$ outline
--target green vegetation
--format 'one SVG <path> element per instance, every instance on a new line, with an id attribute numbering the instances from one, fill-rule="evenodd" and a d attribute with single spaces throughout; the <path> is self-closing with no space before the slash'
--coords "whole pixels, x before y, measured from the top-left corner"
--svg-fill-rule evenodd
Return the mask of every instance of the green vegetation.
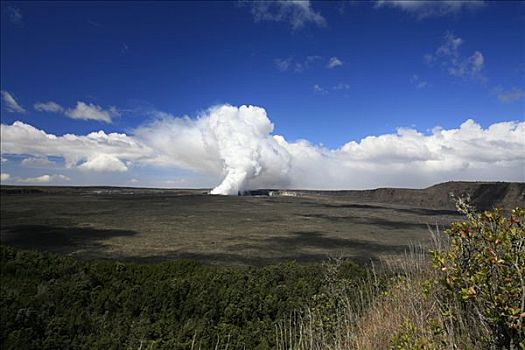
<path id="1" fill-rule="evenodd" d="M 266 349 L 276 347 L 276 324 L 315 299 L 325 297 L 326 264 L 305 266 L 294 263 L 279 264 L 261 268 L 237 268 L 210 266 L 190 261 L 179 261 L 156 264 L 139 264 L 108 261 L 81 262 L 68 257 L 20 250 L 0 245 L 1 259 L 1 349 L 115 349 L 119 348 L 148 349 L 228 348 Z M 363 272 L 351 262 L 346 262 L 339 271 L 339 277 L 348 281 L 356 281 Z"/>
<path id="2" fill-rule="evenodd" d="M 455 313 L 461 312 L 463 318 L 470 321 L 472 325 L 488 331 L 478 340 L 493 344 L 500 348 L 517 348 L 518 344 L 523 350 L 525 347 L 525 210 L 517 208 L 507 219 L 499 210 L 476 213 L 466 208 L 467 221 L 454 223 L 446 232 L 450 239 L 450 249 L 434 252 L 434 266 L 442 272 L 438 277 L 438 281 L 443 285 L 442 298 L 446 300 L 456 300 L 460 308 L 444 308 L 443 313 L 450 316 L 448 323 L 458 322 Z"/>
<path id="3" fill-rule="evenodd" d="M 452 224 L 444 236 L 435 231 L 432 255 L 425 249 L 413 247 L 402 259 L 385 260 L 379 274 L 373 269 L 365 270 L 348 261 L 338 259 L 323 264 L 305 265 L 286 263 L 259 268 L 209 266 L 191 261 L 179 261 L 151 264 L 124 263 L 112 261 L 80 261 L 67 257 L 0 246 L 1 260 L 1 349 L 229 349 L 437 349 L 525 349 L 525 210 L 516 208 L 506 217 L 498 210 L 476 213 L 461 199 L 457 206 L 465 215 L 466 221 Z"/>
<path id="4" fill-rule="evenodd" d="M 453 223 L 445 232 L 448 239 L 446 246 L 439 246 L 432 252 L 433 260 L 432 268 L 408 279 L 413 289 L 413 299 L 420 303 L 419 314 L 426 317 L 407 317 L 391 340 L 391 347 L 395 349 L 525 349 L 525 210 L 516 207 L 506 218 L 500 210 L 487 211 L 480 213 L 473 211 L 466 201 L 459 199 L 457 208 L 466 215 L 466 221 Z"/>

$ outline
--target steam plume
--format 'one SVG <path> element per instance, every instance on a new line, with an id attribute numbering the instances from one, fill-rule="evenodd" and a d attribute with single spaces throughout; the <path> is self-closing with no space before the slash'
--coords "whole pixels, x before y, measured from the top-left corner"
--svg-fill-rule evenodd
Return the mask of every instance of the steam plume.
<path id="1" fill-rule="evenodd" d="M 383 187 L 422 187 L 449 180 L 482 181 L 525 181 L 525 121 L 499 122 L 484 128 L 469 118 L 456 129 L 434 128 L 431 133 L 423 133 L 413 129 L 399 128 L 396 133 L 365 137 L 359 141 L 350 141 L 339 148 L 331 149 L 312 144 L 305 140 L 289 142 L 282 136 L 273 134 L 274 126 L 262 107 L 221 105 L 206 110 L 196 118 L 177 117 L 164 113 L 157 113 L 155 120 L 135 129 L 132 135 L 112 133 L 94 132 L 87 135 L 52 135 L 21 122 L 1 126 L 2 155 L 22 155 L 26 157 L 63 157 L 65 167 L 83 172 L 106 172 L 120 173 L 133 172 L 136 167 L 158 167 L 184 169 L 206 175 L 206 179 L 220 183 L 210 192 L 216 194 L 235 195 L 239 192 L 260 188 L 349 189 Z M 12 181 L 18 177 L 10 170 L 11 177 L 2 181 Z M 70 171 L 71 184 L 75 184 L 75 173 Z"/>
<path id="2" fill-rule="evenodd" d="M 276 142 L 271 136 L 274 127 L 268 118 L 264 109 L 251 106 L 242 106 L 238 109 L 229 105 L 213 110 L 209 118 L 209 128 L 211 135 L 218 146 L 219 154 L 224 163 L 225 177 L 221 184 L 212 190 L 211 194 L 235 194 L 246 189 L 248 184 L 256 185 L 258 177 L 268 176 L 270 172 L 276 172 L 283 176 L 288 172 L 290 158 L 287 151 Z M 281 178 L 276 179 L 281 182 Z"/>

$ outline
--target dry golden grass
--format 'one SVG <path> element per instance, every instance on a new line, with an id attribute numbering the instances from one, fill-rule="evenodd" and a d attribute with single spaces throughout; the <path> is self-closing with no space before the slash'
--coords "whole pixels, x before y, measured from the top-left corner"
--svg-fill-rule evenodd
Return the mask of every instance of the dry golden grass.
<path id="1" fill-rule="evenodd" d="M 373 304 L 363 312 L 358 321 L 353 327 L 355 334 L 351 342 L 351 348 L 358 349 L 386 349 L 390 347 L 393 336 L 401 332 L 407 324 L 415 325 L 419 331 L 419 337 L 432 337 L 432 332 L 428 326 L 428 320 L 437 316 L 439 312 L 437 302 L 430 297 L 425 296 L 424 289 L 425 281 L 432 272 L 430 264 L 423 252 L 414 250 L 403 259 L 395 261 L 389 268 L 401 267 L 401 273 L 396 277 L 392 286 L 385 292 L 378 296 Z"/>
<path id="2" fill-rule="evenodd" d="M 384 261 L 381 268 L 381 273 L 372 272 L 361 284 L 357 300 L 349 300 L 341 286 L 335 286 L 332 290 L 331 298 L 339 300 L 333 303 L 342 306 L 329 316 L 335 319 L 335 327 L 325 328 L 327 316 L 323 308 L 309 308 L 302 316 L 294 315 L 284 324 L 278 325 L 276 331 L 279 349 L 315 350 L 328 349 L 338 350 L 349 349 L 365 350 L 388 349 L 430 349 L 434 350 L 481 349 L 492 348 L 485 342 L 480 344 L 479 339 L 487 339 L 491 336 L 489 330 L 476 318 L 463 318 L 459 305 L 452 301 L 444 300 L 439 293 L 439 288 L 432 284 L 436 279 L 437 272 L 433 269 L 430 257 L 425 249 L 418 247 L 412 247 L 405 257 Z M 454 321 L 443 312 L 448 309 L 457 310 L 454 314 Z M 433 242 L 442 248 L 444 242 Z M 388 287 L 380 286 L 387 281 Z M 378 276 L 388 274 L 388 278 Z"/>

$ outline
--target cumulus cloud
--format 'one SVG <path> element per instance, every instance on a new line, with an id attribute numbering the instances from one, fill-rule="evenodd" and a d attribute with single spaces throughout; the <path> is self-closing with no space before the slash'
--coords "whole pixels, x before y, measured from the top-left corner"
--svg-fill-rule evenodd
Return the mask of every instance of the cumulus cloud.
<path id="1" fill-rule="evenodd" d="M 45 174 L 47 175 L 43 175 L 36 177 L 23 178 L 19 178 L 18 177 L 17 182 L 27 184 L 44 184 L 54 182 L 66 182 L 71 180 L 70 178 L 61 174 L 57 174 L 49 175 Z"/>
<path id="2" fill-rule="evenodd" d="M 0 182 L 4 182 L 8 181 L 11 177 L 12 176 L 8 173 L 1 173 L 0 176 Z"/>
<path id="3" fill-rule="evenodd" d="M 212 193 L 235 194 L 239 191 L 258 188 L 357 189 L 385 186 L 408 187 L 422 187 L 449 180 L 525 181 L 525 121 L 496 123 L 484 128 L 469 118 L 456 129 L 434 128 L 430 134 L 411 128 L 399 128 L 396 133 L 367 137 L 357 141 L 351 141 L 338 148 L 331 149 L 310 143 L 306 140 L 288 141 L 282 136 L 273 134 L 274 127 L 263 107 L 222 105 L 208 109 L 196 118 L 178 117 L 159 112 L 155 120 L 134 130 L 131 135 L 99 132 L 83 136 L 71 135 L 56 136 L 20 122 L 2 126 L 2 153 L 18 155 L 23 154 L 36 157 L 53 156 L 63 157 L 67 166 L 85 171 L 110 171 L 123 172 L 135 165 L 187 169 L 214 178 L 223 178 Z"/>
<path id="4" fill-rule="evenodd" d="M 511 122 L 493 124 L 486 130 L 472 120 L 468 120 L 457 129 L 445 130 L 437 128 L 429 136 L 413 129 L 399 129 L 396 134 L 366 137 L 358 142 L 352 141 L 340 148 L 333 150 L 317 147 L 305 142 L 298 142 L 291 144 L 282 143 L 291 152 L 293 161 L 291 177 L 298 187 L 312 188 L 317 183 L 325 182 L 336 188 L 366 188 L 382 186 L 399 186 L 418 187 L 449 180 L 505 180 L 524 181 L 525 156 L 522 151 L 525 147 L 525 123 Z"/>
<path id="5" fill-rule="evenodd" d="M 326 20 L 321 14 L 313 9 L 309 0 L 278 0 L 274 1 L 244 1 L 243 3 L 248 5 L 253 16 L 256 22 L 264 21 L 281 22 L 288 22 L 292 27 L 295 30 L 299 29 L 310 23 L 314 24 L 321 27 L 326 25 Z"/>
<path id="6" fill-rule="evenodd" d="M 128 168 L 119 158 L 114 155 L 104 154 L 97 154 L 92 157 L 88 158 L 86 162 L 83 163 L 78 167 L 82 170 L 90 170 L 108 172 L 124 172 L 128 170 Z"/>
<path id="7" fill-rule="evenodd" d="M 339 58 L 335 57 L 331 57 L 328 62 L 326 66 L 327 68 L 332 69 L 343 65 L 343 63 Z"/>
<path id="8" fill-rule="evenodd" d="M 525 99 L 525 91 L 517 87 L 508 90 L 504 90 L 504 89 L 500 87 L 496 87 L 495 89 L 494 87 L 494 92 L 497 96 L 498 100 L 503 103 L 510 103 L 520 101 Z"/>
<path id="9" fill-rule="evenodd" d="M 94 132 L 84 136 L 79 136 L 71 134 L 67 134 L 60 136 L 49 134 L 42 130 L 37 129 L 30 125 L 18 121 L 10 125 L 1 124 L 1 142 L 3 154 L 10 154 L 29 155 L 33 157 L 60 157 L 64 159 L 66 167 L 73 168 L 81 165 L 86 162 L 91 161 L 101 154 L 131 161 L 151 157 L 152 151 L 147 147 L 128 135 L 116 133 L 106 134 L 104 131 Z M 96 166 L 93 170 L 99 170 Z"/>
<path id="10" fill-rule="evenodd" d="M 115 107 L 111 107 L 107 110 L 105 110 L 101 107 L 97 105 L 91 103 L 87 104 L 81 101 L 78 101 L 75 108 L 69 109 L 65 111 L 65 115 L 73 119 L 88 120 L 95 120 L 102 121 L 107 123 L 111 123 L 114 116 L 119 116 L 119 112 Z"/>
<path id="11" fill-rule="evenodd" d="M 7 91 L 3 90 L 0 91 L 2 98 L 2 102 L 3 107 L 6 111 L 14 113 L 15 112 L 21 113 L 25 113 L 25 109 L 19 105 L 17 101 L 15 99 L 12 94 Z"/>
<path id="12" fill-rule="evenodd" d="M 424 56 L 425 60 L 428 64 L 438 64 L 450 75 L 455 77 L 476 79 L 483 81 L 486 79 L 482 73 L 485 61 L 483 54 L 479 51 L 475 51 L 471 56 L 465 56 L 459 51 L 464 42 L 462 38 L 456 36 L 452 33 L 446 33 L 441 44 L 436 50 L 434 54 L 427 54 Z"/>
<path id="13" fill-rule="evenodd" d="M 428 1 L 426 0 L 378 0 L 376 3 L 376 8 L 387 7 L 398 8 L 420 19 L 430 18 L 431 17 L 438 17 L 450 15 L 456 15 L 463 11 L 476 9 L 484 6 L 484 1 L 470 0 L 466 1 L 456 0 L 439 0 L 441 1 L 433 0 Z"/>
<path id="14" fill-rule="evenodd" d="M 52 101 L 51 101 L 43 103 L 44 102 L 38 102 L 33 105 L 34 109 L 41 112 L 60 113 L 64 112 L 64 108 L 58 104 Z"/>

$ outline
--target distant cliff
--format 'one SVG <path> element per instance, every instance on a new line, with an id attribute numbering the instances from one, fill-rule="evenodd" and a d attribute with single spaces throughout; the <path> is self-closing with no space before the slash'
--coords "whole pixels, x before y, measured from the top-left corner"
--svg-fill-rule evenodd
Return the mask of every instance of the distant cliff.
<path id="1" fill-rule="evenodd" d="M 358 202 L 362 202 L 398 204 L 417 207 L 437 209 L 455 209 L 455 205 L 451 198 L 451 193 L 457 196 L 469 195 L 474 206 L 481 210 L 488 210 L 496 207 L 510 209 L 517 206 L 525 207 L 525 183 L 493 182 L 446 182 L 423 189 L 381 188 L 370 190 L 319 191 L 293 190 L 284 191 L 272 190 L 264 190 L 250 191 L 255 195 L 270 195 L 275 196 L 293 193 L 299 196 L 331 196 L 342 199 Z"/>
<path id="2" fill-rule="evenodd" d="M 525 207 L 525 183 L 485 182 L 449 182 L 438 184 L 422 190 L 383 188 L 365 191 L 352 191 L 348 196 L 365 201 L 399 204 L 404 204 L 412 206 L 441 209 L 452 209 L 456 207 L 450 197 L 451 192 L 455 195 L 469 195 L 473 205 L 482 210 L 491 209 L 496 207 L 505 208 L 510 208 L 518 206 Z"/>
<path id="3" fill-rule="evenodd" d="M 503 208 L 510 209 L 518 206 L 525 207 L 525 182 L 460 182 L 453 181 L 439 184 L 423 189 L 387 188 L 381 188 L 370 190 L 338 190 L 334 191 L 277 189 L 260 189 L 244 192 L 240 195 L 255 196 L 288 197 L 298 197 L 319 196 L 351 201 L 402 205 L 433 209 L 455 209 L 454 203 L 451 199 L 450 194 L 461 195 L 470 195 L 472 204 L 481 210 L 488 210 L 494 208 Z M 72 193 L 98 195 L 110 193 L 116 195 L 150 194 L 189 195 L 206 195 L 209 191 L 205 189 L 168 189 L 113 187 L 62 187 L 40 186 L 9 186 L 1 185 L 0 191 L 3 196 L 12 194 L 21 195 Z"/>

